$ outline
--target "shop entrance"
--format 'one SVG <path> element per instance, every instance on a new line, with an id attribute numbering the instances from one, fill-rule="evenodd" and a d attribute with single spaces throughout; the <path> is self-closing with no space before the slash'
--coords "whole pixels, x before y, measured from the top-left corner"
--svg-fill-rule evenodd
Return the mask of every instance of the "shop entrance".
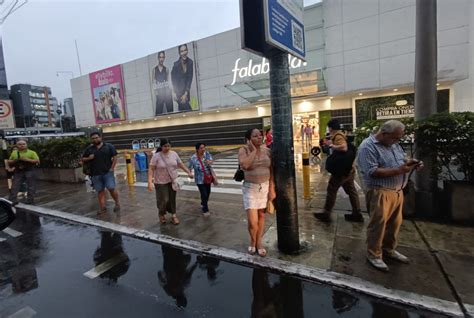
<path id="1" fill-rule="evenodd" d="M 296 147 L 301 148 L 301 151 L 309 151 L 312 146 L 318 146 L 320 137 L 319 136 L 319 112 L 309 112 L 307 113 L 293 114 L 293 121 L 294 143 Z"/>

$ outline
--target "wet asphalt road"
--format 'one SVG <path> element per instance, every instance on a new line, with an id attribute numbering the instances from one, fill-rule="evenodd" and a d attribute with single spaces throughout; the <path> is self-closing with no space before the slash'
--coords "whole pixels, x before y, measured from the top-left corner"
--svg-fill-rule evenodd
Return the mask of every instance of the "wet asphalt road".
<path id="1" fill-rule="evenodd" d="M 0 317 L 26 318 L 31 317 L 336 317 L 439 317 L 432 313 L 428 313 L 321 285 L 233 264 L 172 248 L 138 240 L 90 227 L 69 224 L 28 214 L 22 214 L 10 227 L 10 231 L 0 232 Z"/>

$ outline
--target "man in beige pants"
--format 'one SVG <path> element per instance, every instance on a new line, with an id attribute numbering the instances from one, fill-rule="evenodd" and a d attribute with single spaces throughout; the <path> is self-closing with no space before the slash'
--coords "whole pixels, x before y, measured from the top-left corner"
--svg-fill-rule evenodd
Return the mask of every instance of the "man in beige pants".
<path id="1" fill-rule="evenodd" d="M 415 159 L 407 159 L 405 154 L 398 142 L 403 137 L 405 127 L 400 121 L 390 120 L 383 124 L 377 133 L 366 138 L 359 147 L 358 166 L 367 188 L 366 198 L 368 211 L 371 217 L 367 230 L 367 258 L 370 264 L 379 270 L 388 271 L 388 267 L 382 259 L 382 255 L 403 263 L 409 263 L 409 259 L 396 250 L 399 230 L 402 223 L 403 195 L 403 189 L 407 182 L 407 174 L 414 169 L 419 169 L 423 168 L 423 163 Z"/>

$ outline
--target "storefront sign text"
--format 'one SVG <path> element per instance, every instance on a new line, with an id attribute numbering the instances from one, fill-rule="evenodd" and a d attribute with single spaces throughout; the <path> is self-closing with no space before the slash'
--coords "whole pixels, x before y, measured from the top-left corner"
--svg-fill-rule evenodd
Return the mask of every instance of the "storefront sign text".
<path id="1" fill-rule="evenodd" d="M 405 105 L 401 106 L 388 106 L 380 107 L 376 109 L 376 118 L 377 120 L 384 119 L 392 119 L 410 117 L 414 117 L 415 112 L 414 105 Z"/>

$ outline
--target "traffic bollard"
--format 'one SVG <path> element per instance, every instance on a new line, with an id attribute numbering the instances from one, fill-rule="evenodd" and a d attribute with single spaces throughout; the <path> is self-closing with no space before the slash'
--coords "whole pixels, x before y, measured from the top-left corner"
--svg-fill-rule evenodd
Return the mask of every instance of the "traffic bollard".
<path id="1" fill-rule="evenodd" d="M 303 198 L 305 199 L 309 199 L 311 198 L 310 185 L 310 172 L 309 153 L 307 152 L 303 152 L 302 155 L 303 178 Z"/>
<path id="2" fill-rule="evenodd" d="M 127 177 L 128 183 L 129 185 L 133 185 L 135 183 L 135 179 L 134 174 L 132 163 L 131 156 L 129 153 L 125 153 L 126 164 L 127 172 Z"/>

